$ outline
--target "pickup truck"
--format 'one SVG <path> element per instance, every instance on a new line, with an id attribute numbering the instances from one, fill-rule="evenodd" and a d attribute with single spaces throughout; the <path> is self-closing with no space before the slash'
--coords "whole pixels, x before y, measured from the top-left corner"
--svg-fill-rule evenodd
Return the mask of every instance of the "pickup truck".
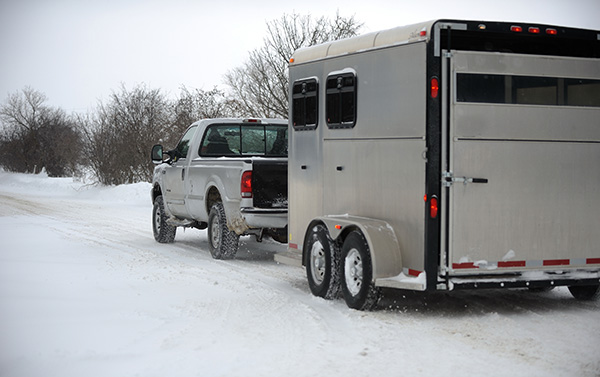
<path id="1" fill-rule="evenodd" d="M 152 221 L 154 237 L 160 243 L 174 243 L 177 227 L 193 227 L 199 229 L 207 229 L 211 255 L 216 259 L 232 259 L 238 250 L 239 237 L 243 235 L 254 235 L 259 243 L 265 235 L 281 243 L 287 242 L 287 172 L 288 122 L 281 119 L 205 119 L 194 123 L 189 127 L 173 150 L 163 151 L 162 145 L 155 145 L 152 150 L 152 161 L 157 165 L 154 170 L 151 195 L 153 203 Z"/>

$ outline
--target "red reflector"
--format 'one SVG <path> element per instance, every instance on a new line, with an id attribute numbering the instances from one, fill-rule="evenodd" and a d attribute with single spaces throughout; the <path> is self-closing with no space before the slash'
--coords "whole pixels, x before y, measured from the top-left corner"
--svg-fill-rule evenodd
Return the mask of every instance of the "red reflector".
<path id="1" fill-rule="evenodd" d="M 430 217 L 432 218 L 436 218 L 438 214 L 438 201 L 437 197 L 433 196 L 430 201 Z"/>
<path id="2" fill-rule="evenodd" d="M 557 35 L 557 30 L 552 28 L 547 28 L 546 30 L 546 34 L 551 35 Z"/>
<path id="3" fill-rule="evenodd" d="M 246 171 L 242 174 L 241 185 L 241 196 L 244 198 L 252 198 L 252 172 L 250 171 Z"/>
<path id="4" fill-rule="evenodd" d="M 434 76 L 431 80 L 431 90 L 430 88 L 431 98 L 433 98 L 434 99 L 438 97 L 439 89 L 439 82 L 437 78 L 435 77 Z"/>
<path id="5" fill-rule="evenodd" d="M 522 32 L 523 30 L 521 26 L 518 26 L 515 25 L 511 26 L 510 30 L 514 32 Z"/>
<path id="6" fill-rule="evenodd" d="M 529 27 L 528 29 L 529 33 L 538 34 L 540 33 L 540 29 L 537 27 Z"/>

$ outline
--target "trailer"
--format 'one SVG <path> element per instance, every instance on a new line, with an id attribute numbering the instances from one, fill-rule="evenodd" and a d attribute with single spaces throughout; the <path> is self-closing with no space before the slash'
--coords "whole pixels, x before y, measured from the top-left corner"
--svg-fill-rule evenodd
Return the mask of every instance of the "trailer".
<path id="1" fill-rule="evenodd" d="M 449 20 L 439 20 L 387 30 L 297 50 L 289 62 L 289 240 L 287 253 L 275 257 L 281 261 L 295 260 L 304 265 L 312 294 L 329 299 L 342 295 L 350 308 L 368 310 L 376 304 L 382 287 L 422 291 L 492 288 L 546 289 L 566 285 L 577 299 L 592 299 L 600 296 L 600 31 L 534 24 Z"/>

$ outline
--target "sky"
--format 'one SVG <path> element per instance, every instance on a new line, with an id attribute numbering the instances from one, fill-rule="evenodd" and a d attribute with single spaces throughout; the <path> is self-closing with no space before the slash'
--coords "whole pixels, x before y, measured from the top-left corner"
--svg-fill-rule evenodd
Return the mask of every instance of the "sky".
<path id="1" fill-rule="evenodd" d="M 159 88 L 169 97 L 175 98 L 182 87 L 209 90 L 216 86 L 224 88 L 223 77 L 230 70 L 243 64 L 250 51 L 260 47 L 266 34 L 266 23 L 292 13 L 333 18 L 337 12 L 346 17 L 354 15 L 357 20 L 364 23 L 361 34 L 424 21 L 442 18 L 529 22 L 600 30 L 600 0 L 508 0 L 498 1 L 476 0 L 410 0 L 348 0 L 343 2 L 322 0 L 287 1 L 277 0 L 238 1 L 216 0 L 0 0 L 0 103 L 4 103 L 9 95 L 20 91 L 27 86 L 46 94 L 48 105 L 62 108 L 68 113 L 93 111 L 100 102 L 106 102 L 112 92 L 119 92 L 122 84 L 129 89 L 143 83 L 150 89 Z"/>

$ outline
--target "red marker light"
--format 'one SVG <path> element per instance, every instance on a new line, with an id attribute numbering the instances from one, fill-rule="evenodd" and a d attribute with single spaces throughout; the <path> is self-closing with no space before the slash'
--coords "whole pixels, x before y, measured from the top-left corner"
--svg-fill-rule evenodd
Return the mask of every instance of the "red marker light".
<path id="1" fill-rule="evenodd" d="M 427 36 L 427 32 L 426 30 L 422 30 L 421 32 L 420 30 L 420 37 L 424 37 Z"/>
<path id="2" fill-rule="evenodd" d="M 436 196 L 432 196 L 431 200 L 430 201 L 430 217 L 432 218 L 436 218 L 438 214 L 438 200 Z"/>
<path id="3" fill-rule="evenodd" d="M 437 98 L 439 93 L 439 82 L 437 78 L 435 77 L 434 76 L 431 80 L 431 83 L 430 94 L 433 99 Z"/>
<path id="4" fill-rule="evenodd" d="M 538 34 L 540 33 L 540 28 L 536 27 L 529 27 L 528 29 L 529 33 Z"/>
<path id="5" fill-rule="evenodd" d="M 242 198 L 252 198 L 252 171 L 246 171 L 242 174 L 241 185 L 241 194 Z"/>
<path id="6" fill-rule="evenodd" d="M 546 30 L 546 34 L 551 35 L 557 35 L 557 30 L 552 28 L 547 28 Z"/>
<path id="7" fill-rule="evenodd" d="M 335 229 L 340 230 L 342 229 L 342 226 L 340 225 L 335 225 L 335 227 L 334 225 Z"/>
<path id="8" fill-rule="evenodd" d="M 514 32 L 522 32 L 523 30 L 524 29 L 520 26 L 512 25 L 514 26 L 511 26 L 510 30 Z"/>

